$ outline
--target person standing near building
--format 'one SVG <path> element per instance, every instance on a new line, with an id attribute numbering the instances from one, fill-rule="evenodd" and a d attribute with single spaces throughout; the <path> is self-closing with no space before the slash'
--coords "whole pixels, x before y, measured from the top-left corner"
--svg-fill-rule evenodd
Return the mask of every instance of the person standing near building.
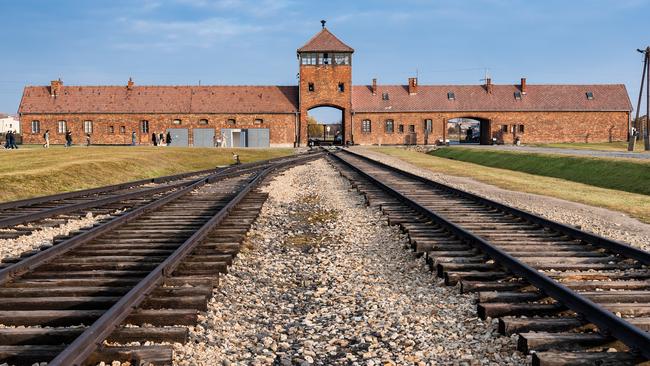
<path id="1" fill-rule="evenodd" d="M 4 147 L 5 149 L 9 149 L 10 148 L 12 132 L 10 129 L 5 135 L 5 143 Z"/>
<path id="2" fill-rule="evenodd" d="M 172 141 L 172 137 L 169 131 L 168 131 L 166 135 L 166 144 L 169 146 L 170 145 Z"/>
<path id="3" fill-rule="evenodd" d="M 50 144 L 49 143 L 49 130 L 46 130 L 43 136 L 44 140 L 44 144 L 43 147 L 45 148 L 49 148 Z"/>
<path id="4" fill-rule="evenodd" d="M 135 146 L 136 144 L 136 132 L 134 131 L 132 131 L 131 140 L 131 146 Z"/>
<path id="5" fill-rule="evenodd" d="M 18 149 L 18 147 L 16 144 L 16 139 L 17 131 L 15 130 L 11 133 L 11 137 L 9 141 L 9 147 L 12 149 Z"/>
<path id="6" fill-rule="evenodd" d="M 154 131 L 154 133 L 152 133 L 152 142 L 153 146 L 157 146 L 157 135 Z"/>
<path id="7" fill-rule="evenodd" d="M 164 134 L 161 132 L 159 135 L 159 146 L 165 146 L 165 141 Z"/>
<path id="8" fill-rule="evenodd" d="M 71 133 L 68 129 L 65 134 L 65 138 L 66 142 L 65 147 L 71 147 L 72 145 L 72 138 Z"/>
<path id="9" fill-rule="evenodd" d="M 86 145 L 88 148 L 91 144 L 91 137 L 90 133 L 86 133 Z"/>

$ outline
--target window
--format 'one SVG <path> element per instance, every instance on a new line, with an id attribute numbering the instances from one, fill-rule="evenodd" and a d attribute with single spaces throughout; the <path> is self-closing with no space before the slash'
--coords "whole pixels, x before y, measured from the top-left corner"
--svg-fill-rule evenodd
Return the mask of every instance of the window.
<path id="1" fill-rule="evenodd" d="M 424 123 L 425 125 L 425 132 L 427 133 L 431 133 L 432 131 L 432 120 L 430 119 L 425 119 Z"/>
<path id="2" fill-rule="evenodd" d="M 311 82 L 309 83 L 308 84 L 308 90 L 309 92 L 313 92 L 315 90 L 314 85 L 314 84 L 315 83 Z"/>
<path id="3" fill-rule="evenodd" d="M 382 95 L 382 100 L 389 100 L 389 94 L 387 92 L 383 92 Z"/>
<path id="4" fill-rule="evenodd" d="M 108 133 L 110 134 L 114 134 L 115 132 L 114 126 L 110 125 L 112 126 L 108 126 Z"/>
<path id="5" fill-rule="evenodd" d="M 147 120 L 141 120 L 140 123 L 140 129 L 142 133 L 148 133 L 149 131 L 149 121 Z"/>
<path id="6" fill-rule="evenodd" d="M 336 65 L 349 65 L 349 54 L 341 53 L 336 53 L 338 54 L 334 54 L 334 61 Z"/>
<path id="7" fill-rule="evenodd" d="M 301 61 L 302 65 L 316 65 L 317 63 L 317 54 L 313 53 L 306 53 L 301 55 Z"/>
<path id="8" fill-rule="evenodd" d="M 586 96 L 588 100 L 593 100 L 594 98 L 593 92 L 589 92 L 591 91 L 587 92 L 586 91 Z"/>
<path id="9" fill-rule="evenodd" d="M 260 118 L 254 120 L 254 124 L 259 125 L 263 124 L 263 119 L 258 119 Z"/>
<path id="10" fill-rule="evenodd" d="M 362 121 L 362 133 L 370 133 L 371 131 L 371 121 L 367 119 L 366 119 Z"/>
<path id="11" fill-rule="evenodd" d="M 338 91 L 340 92 L 344 92 L 345 86 L 344 88 L 344 83 L 340 82 L 338 84 Z"/>
<path id="12" fill-rule="evenodd" d="M 40 131 L 40 121 L 36 120 L 33 120 L 31 123 L 31 132 L 34 133 L 39 133 Z"/>
<path id="13" fill-rule="evenodd" d="M 175 125 L 181 125 L 182 121 L 179 119 L 175 119 L 171 122 Z"/>
<path id="14" fill-rule="evenodd" d="M 408 129 L 409 131 L 409 133 L 414 133 L 415 131 L 415 125 L 410 124 Z"/>
<path id="15" fill-rule="evenodd" d="M 515 100 L 521 100 L 522 98 L 522 93 L 520 91 L 516 91 L 515 90 L 514 95 Z"/>
<path id="16" fill-rule="evenodd" d="M 399 124 L 398 127 L 398 133 L 404 133 L 404 126 L 403 124 Z"/>
<path id="17" fill-rule="evenodd" d="M 125 126 L 120 126 L 120 134 L 126 134 L 126 130 Z"/>
<path id="18" fill-rule="evenodd" d="M 227 122 L 228 125 L 234 125 L 236 124 L 236 120 L 231 118 L 232 119 L 228 119 Z"/>
<path id="19" fill-rule="evenodd" d="M 58 121 L 58 127 L 57 132 L 60 133 L 65 133 L 67 130 L 66 121 L 62 120 L 60 121 Z"/>
<path id="20" fill-rule="evenodd" d="M 84 132 L 88 134 L 92 134 L 93 132 L 93 125 L 92 121 L 87 120 L 85 121 L 84 122 Z"/>
<path id="21" fill-rule="evenodd" d="M 390 120 L 386 120 L 385 125 L 385 132 L 388 133 L 393 133 L 394 131 L 394 121 L 389 119 Z"/>
<path id="22" fill-rule="evenodd" d="M 327 65 L 332 63 L 332 60 L 329 53 L 321 53 L 323 54 L 319 54 L 319 64 L 322 64 Z"/>
<path id="23" fill-rule="evenodd" d="M 206 119 L 199 119 L 198 124 L 201 125 L 208 125 L 208 120 Z"/>
<path id="24" fill-rule="evenodd" d="M 520 133 L 524 133 L 524 125 L 518 125 L 518 132 Z"/>
<path id="25" fill-rule="evenodd" d="M 502 132 L 507 133 L 508 131 L 508 125 L 502 125 L 501 128 Z"/>
<path id="26" fill-rule="evenodd" d="M 447 94 L 448 100 L 453 100 L 451 101 L 455 100 L 455 93 L 453 92 L 448 92 Z"/>

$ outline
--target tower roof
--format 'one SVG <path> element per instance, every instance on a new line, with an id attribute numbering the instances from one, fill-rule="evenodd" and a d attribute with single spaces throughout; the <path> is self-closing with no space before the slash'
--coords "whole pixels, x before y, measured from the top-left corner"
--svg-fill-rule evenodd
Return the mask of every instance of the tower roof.
<path id="1" fill-rule="evenodd" d="M 327 29 L 324 26 L 321 31 L 312 37 L 307 43 L 297 50 L 297 52 L 345 52 L 354 52 L 354 49 L 345 44 Z"/>

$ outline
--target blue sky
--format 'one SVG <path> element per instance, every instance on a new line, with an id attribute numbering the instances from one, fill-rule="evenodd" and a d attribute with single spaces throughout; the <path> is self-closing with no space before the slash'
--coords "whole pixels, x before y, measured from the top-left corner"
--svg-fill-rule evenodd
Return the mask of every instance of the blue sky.
<path id="1" fill-rule="evenodd" d="M 295 50 L 320 29 L 320 19 L 326 19 L 330 30 L 355 49 L 353 68 L 354 84 L 367 84 L 376 76 L 380 83 L 404 83 L 418 71 L 421 84 L 479 84 L 487 67 L 494 83 L 516 83 L 524 75 L 530 83 L 624 83 L 635 101 L 641 72 L 641 55 L 634 50 L 650 43 L 650 32 L 647 28 L 650 0 L 540 0 L 394 1 L 200 0 L 57 0 L 0 0 L 2 18 L 0 70 L 0 112 L 16 113 L 24 85 L 43 85 L 60 76 L 66 85 L 124 85 L 130 76 L 139 84 L 248 84 L 295 85 L 297 69 Z"/>

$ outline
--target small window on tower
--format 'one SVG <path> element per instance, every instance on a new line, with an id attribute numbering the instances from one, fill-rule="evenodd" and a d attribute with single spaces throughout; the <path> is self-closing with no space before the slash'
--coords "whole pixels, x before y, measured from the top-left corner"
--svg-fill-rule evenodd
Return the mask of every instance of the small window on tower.
<path id="1" fill-rule="evenodd" d="M 522 93 L 520 91 L 516 91 L 515 90 L 514 95 L 515 100 L 521 100 L 522 98 Z"/>
<path id="2" fill-rule="evenodd" d="M 453 100 L 451 101 L 455 100 L 455 93 L 453 92 L 448 92 L 447 94 L 448 100 Z"/>
<path id="3" fill-rule="evenodd" d="M 382 100 L 389 100 L 389 94 L 387 92 L 383 92 L 382 95 Z"/>
<path id="4" fill-rule="evenodd" d="M 339 82 L 338 85 L 338 91 L 340 92 L 344 92 L 345 87 L 344 84 L 345 83 Z"/>
<path id="5" fill-rule="evenodd" d="M 593 100 L 594 98 L 593 92 L 589 91 L 590 92 L 586 92 L 586 96 L 588 100 Z"/>
<path id="6" fill-rule="evenodd" d="M 308 84 L 308 91 L 310 92 L 314 92 L 315 88 L 314 89 L 314 84 L 315 83 L 311 82 L 309 83 Z"/>

